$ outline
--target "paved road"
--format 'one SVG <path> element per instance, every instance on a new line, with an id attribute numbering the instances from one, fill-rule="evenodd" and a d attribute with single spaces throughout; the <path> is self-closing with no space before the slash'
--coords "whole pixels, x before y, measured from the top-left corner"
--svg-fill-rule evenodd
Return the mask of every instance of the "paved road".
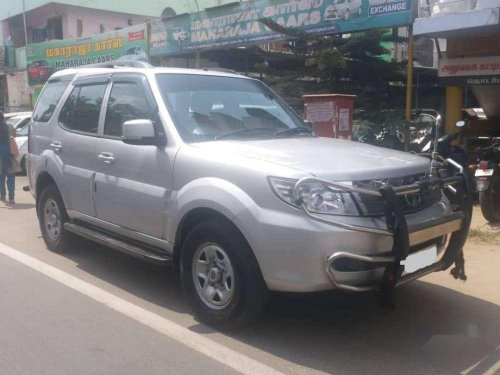
<path id="1" fill-rule="evenodd" d="M 317 295 L 274 295 L 263 317 L 256 325 L 240 331 L 227 334 L 217 332 L 195 321 L 184 301 L 175 280 L 170 271 L 147 264 L 85 241 L 63 256 L 47 251 L 40 236 L 32 199 L 28 193 L 18 192 L 16 209 L 5 208 L 0 203 L 0 242 L 67 273 L 110 294 L 185 328 L 196 336 L 227 348 L 268 367 L 289 374 L 317 374 L 322 373 L 345 374 L 363 373 L 378 374 L 396 373 L 415 374 L 493 374 L 500 371 L 500 249 L 498 245 L 467 245 L 466 254 L 468 281 L 463 283 L 454 280 L 444 271 L 398 289 L 396 310 L 388 312 L 378 307 L 376 295 L 321 294 Z M 224 373 L 232 370 L 138 322 L 88 298 L 0 254 L 0 368 L 12 369 L 12 374 L 44 373 L 33 369 L 40 369 L 49 373 L 103 373 L 107 374 L 137 373 L 153 374 L 163 368 L 166 373 Z"/>
<path id="2" fill-rule="evenodd" d="M 99 303 L 93 301 L 81 294 L 7 257 L 0 257 L 0 348 L 0 366 L 2 374 L 35 374 L 39 375 L 70 374 L 162 374 L 168 373 L 189 374 L 199 373 L 202 368 L 209 374 L 227 374 L 236 373 L 223 365 L 183 346 L 169 338 Z"/>

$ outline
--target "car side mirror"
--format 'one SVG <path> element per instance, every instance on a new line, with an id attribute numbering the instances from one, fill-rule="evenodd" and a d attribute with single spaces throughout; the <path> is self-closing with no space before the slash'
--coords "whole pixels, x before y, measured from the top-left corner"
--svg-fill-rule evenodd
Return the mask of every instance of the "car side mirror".
<path id="1" fill-rule="evenodd" d="M 155 136 L 155 132 L 154 125 L 152 121 L 148 119 L 138 119 L 124 122 L 122 126 L 122 141 L 125 143 L 135 145 L 157 145 L 158 143 Z"/>

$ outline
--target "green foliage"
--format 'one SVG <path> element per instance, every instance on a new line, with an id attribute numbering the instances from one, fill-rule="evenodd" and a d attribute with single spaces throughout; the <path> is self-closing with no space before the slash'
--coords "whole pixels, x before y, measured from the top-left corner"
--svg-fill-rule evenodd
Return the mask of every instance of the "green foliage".
<path id="1" fill-rule="evenodd" d="M 265 24 L 276 32 L 292 37 L 296 41 L 291 49 L 295 56 L 301 56 L 304 63 L 302 67 L 292 71 L 277 70 L 266 73 L 266 81 L 300 113 L 303 107 L 302 95 L 309 93 L 347 93 L 357 95 L 355 117 L 355 136 L 362 141 L 393 148 L 401 148 L 405 125 L 402 101 L 393 101 L 394 97 L 404 97 L 404 92 L 400 86 L 390 86 L 388 82 L 400 82 L 406 80 L 406 63 L 392 61 L 388 58 L 391 52 L 388 48 L 392 42 L 404 42 L 389 29 L 378 29 L 347 35 L 312 36 L 296 28 L 289 28 L 275 24 L 271 21 Z M 282 55 L 282 60 L 289 59 L 288 55 Z"/>
<path id="2" fill-rule="evenodd" d="M 350 38 L 346 38 L 346 42 L 342 47 L 344 54 L 350 59 L 354 60 L 370 62 L 378 59 L 379 56 L 390 53 L 390 51 L 384 47 L 383 42 L 387 42 L 387 30 L 381 29 L 377 29 L 375 30 L 371 30 L 361 33 L 351 34 Z"/>

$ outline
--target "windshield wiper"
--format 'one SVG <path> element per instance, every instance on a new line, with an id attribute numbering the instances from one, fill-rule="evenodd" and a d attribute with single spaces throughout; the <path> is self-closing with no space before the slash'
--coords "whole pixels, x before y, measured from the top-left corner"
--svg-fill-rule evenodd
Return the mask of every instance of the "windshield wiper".
<path id="1" fill-rule="evenodd" d="M 313 133 L 313 130 L 309 128 L 300 126 L 301 127 L 290 128 L 277 132 L 274 133 L 274 136 L 278 137 L 284 135 L 299 134 L 306 133 L 310 135 Z"/>
<path id="2" fill-rule="evenodd" d="M 214 137 L 216 138 L 213 139 L 218 140 L 223 139 L 234 135 L 245 134 L 245 135 L 260 134 L 264 132 L 271 133 L 272 133 L 272 130 L 268 128 L 260 127 L 258 128 L 242 128 L 226 132 L 224 132 Z"/>

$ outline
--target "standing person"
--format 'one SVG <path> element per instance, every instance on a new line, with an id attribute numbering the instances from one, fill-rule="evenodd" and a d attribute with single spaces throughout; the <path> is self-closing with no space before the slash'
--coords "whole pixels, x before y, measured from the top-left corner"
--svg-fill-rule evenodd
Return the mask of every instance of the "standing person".
<path id="1" fill-rule="evenodd" d="M 18 170 L 17 161 L 15 157 L 18 152 L 17 144 L 15 142 L 15 131 L 6 124 L 3 113 L 0 111 L 0 200 L 6 203 L 7 189 L 8 191 L 8 200 L 9 204 L 15 204 L 15 174 Z"/>

